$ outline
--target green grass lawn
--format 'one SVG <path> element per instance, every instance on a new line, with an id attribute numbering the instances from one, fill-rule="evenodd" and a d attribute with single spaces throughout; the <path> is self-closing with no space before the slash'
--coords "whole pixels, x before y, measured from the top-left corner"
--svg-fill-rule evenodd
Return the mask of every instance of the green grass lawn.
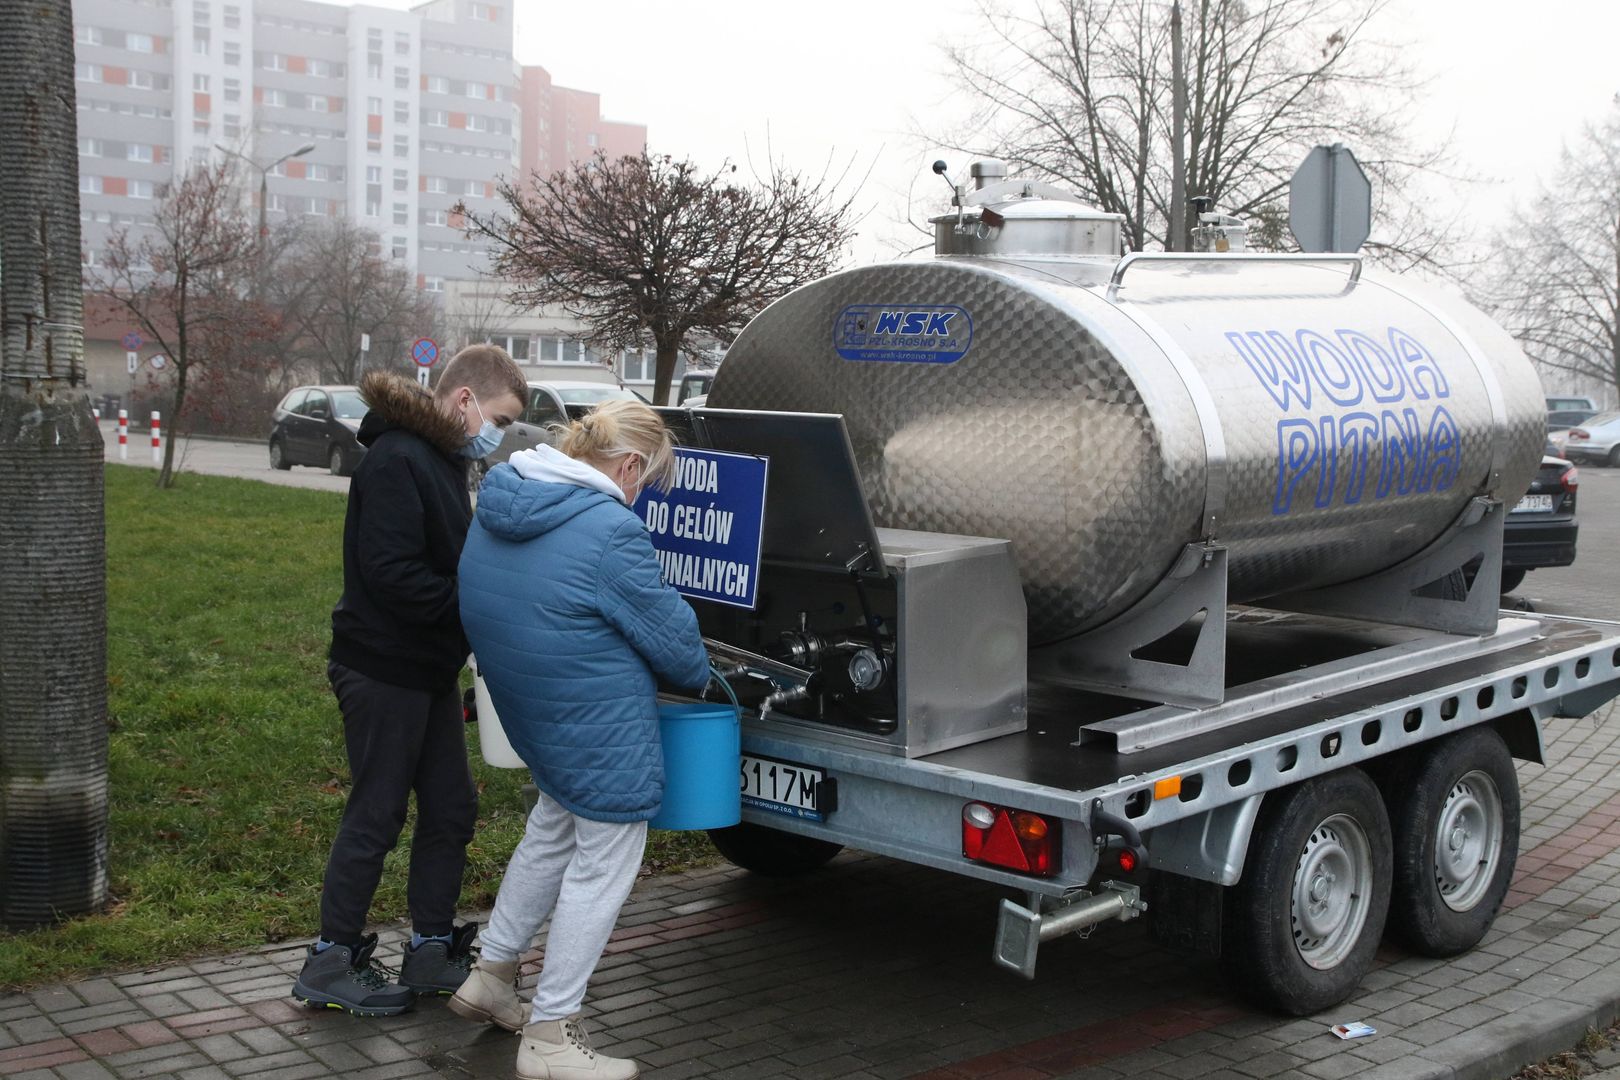
<path id="1" fill-rule="evenodd" d="M 150 471 L 108 465 L 106 479 L 110 719 L 110 908 L 103 914 L 31 933 L 0 936 L 0 986 L 13 987 L 89 973 L 175 962 L 193 955 L 311 937 L 317 930 L 319 883 L 349 784 L 337 707 L 324 674 L 332 607 L 340 591 L 344 496 L 235 479 L 182 475 L 172 491 L 155 490 Z M 477 756 L 476 728 L 468 728 L 469 748 L 482 795 L 462 900 L 469 907 L 491 904 L 506 860 L 522 832 L 524 772 L 486 768 Z M 647 869 L 670 869 L 713 857 L 705 836 L 654 832 L 648 846 Z M 377 922 L 405 916 L 406 836 L 392 855 L 371 914 Z"/>

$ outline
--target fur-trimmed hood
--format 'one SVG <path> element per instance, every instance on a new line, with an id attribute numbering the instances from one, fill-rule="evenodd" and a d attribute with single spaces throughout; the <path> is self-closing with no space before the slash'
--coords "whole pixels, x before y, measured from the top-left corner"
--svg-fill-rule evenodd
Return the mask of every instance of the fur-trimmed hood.
<path id="1" fill-rule="evenodd" d="M 400 428 L 416 434 L 448 457 L 457 457 L 468 440 L 460 420 L 441 411 L 430 393 L 411 380 L 399 375 L 380 371 L 371 371 L 362 376 L 359 386 L 360 392 L 370 409 L 362 423 L 356 439 L 368 448 L 386 430 Z"/>

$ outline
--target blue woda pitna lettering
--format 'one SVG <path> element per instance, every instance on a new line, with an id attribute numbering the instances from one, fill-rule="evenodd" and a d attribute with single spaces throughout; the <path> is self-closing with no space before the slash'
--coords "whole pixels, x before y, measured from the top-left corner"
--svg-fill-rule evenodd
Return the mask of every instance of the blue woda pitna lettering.
<path id="1" fill-rule="evenodd" d="M 1460 441 L 1457 425 L 1445 402 L 1451 395 L 1450 384 L 1432 353 L 1418 339 L 1396 327 L 1377 335 L 1341 328 L 1330 336 L 1311 329 L 1229 331 L 1225 336 L 1283 415 L 1276 423 L 1276 484 L 1271 513 L 1281 516 L 1308 507 L 1322 509 L 1452 488 L 1460 471 Z"/>

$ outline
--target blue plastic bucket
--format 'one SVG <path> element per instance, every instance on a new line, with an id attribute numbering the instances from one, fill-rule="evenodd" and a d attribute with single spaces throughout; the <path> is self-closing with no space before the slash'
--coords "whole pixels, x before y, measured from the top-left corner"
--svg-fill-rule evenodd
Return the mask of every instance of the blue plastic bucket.
<path id="1" fill-rule="evenodd" d="M 650 823 L 650 827 L 668 830 L 695 830 L 726 827 L 741 822 L 739 769 L 740 749 L 740 727 L 738 711 L 730 704 L 660 704 L 659 712 L 665 774 L 665 787 L 661 811 Z"/>

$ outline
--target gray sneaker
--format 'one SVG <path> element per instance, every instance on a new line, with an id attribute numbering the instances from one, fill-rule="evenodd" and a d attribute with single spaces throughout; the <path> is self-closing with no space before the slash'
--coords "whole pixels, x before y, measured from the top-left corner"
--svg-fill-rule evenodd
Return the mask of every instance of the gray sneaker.
<path id="1" fill-rule="evenodd" d="M 450 942 L 425 941 L 416 949 L 406 943 L 400 977 L 400 985 L 418 994 L 453 995 L 468 977 L 473 959 L 470 949 L 478 929 L 477 924 L 467 923 L 453 929 Z"/>
<path id="2" fill-rule="evenodd" d="M 377 934 L 364 936 L 358 948 L 335 944 L 320 952 L 310 947 L 305 964 L 292 989 L 292 997 L 307 1005 L 340 1009 L 359 1016 L 387 1016 L 402 1013 L 412 1005 L 414 997 L 410 990 L 390 982 L 384 969 L 373 961 L 373 954 L 378 942 Z"/>

